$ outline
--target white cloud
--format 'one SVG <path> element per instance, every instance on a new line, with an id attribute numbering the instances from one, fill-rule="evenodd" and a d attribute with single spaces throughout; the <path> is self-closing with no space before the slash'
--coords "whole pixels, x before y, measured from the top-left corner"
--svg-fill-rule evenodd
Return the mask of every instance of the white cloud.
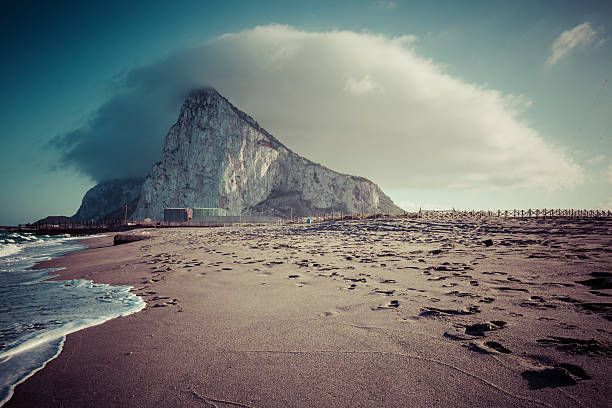
<path id="1" fill-rule="evenodd" d="M 603 155 L 598 155 L 588 159 L 587 162 L 588 164 L 595 165 L 601 162 L 605 159 L 605 156 Z"/>
<path id="2" fill-rule="evenodd" d="M 369 93 L 376 90 L 381 90 L 380 86 L 377 82 L 373 80 L 368 73 L 359 80 L 354 79 L 351 75 L 348 77 L 345 83 L 344 89 L 350 93 L 354 95 L 360 95 Z"/>
<path id="3" fill-rule="evenodd" d="M 417 36 L 409 34 L 405 34 L 397 37 L 392 37 L 391 42 L 397 45 L 402 46 L 410 46 L 417 42 L 419 38 Z"/>
<path id="4" fill-rule="evenodd" d="M 583 46 L 592 43 L 595 37 L 596 33 L 592 28 L 589 22 L 585 22 L 569 30 L 563 31 L 554 41 L 551 48 L 551 54 L 546 63 L 551 66 L 558 62 L 561 59 L 569 55 L 572 50 L 579 46 Z"/>
<path id="5" fill-rule="evenodd" d="M 609 165 L 607 168 L 606 177 L 609 184 L 612 184 L 612 165 Z"/>
<path id="6" fill-rule="evenodd" d="M 582 181 L 583 171 L 562 148 L 553 145 L 520 120 L 518 115 L 532 103 L 525 97 L 507 94 L 463 81 L 446 74 L 439 65 L 418 55 L 402 41 L 379 35 L 343 31 L 321 32 L 305 32 L 286 26 L 273 25 L 247 30 L 230 36 L 216 46 L 233 55 L 244 50 L 237 65 L 245 68 L 230 76 L 225 69 L 216 69 L 221 75 L 207 76 L 208 82 L 299 153 L 340 171 L 367 176 L 392 188 L 427 186 L 466 188 L 543 187 L 547 188 L 570 187 Z M 298 51 L 281 65 L 270 63 L 275 69 L 273 75 L 268 75 L 268 63 L 257 58 L 265 50 L 286 47 L 292 43 Z M 405 37 L 410 43 L 414 37 Z"/>
<path id="7" fill-rule="evenodd" d="M 414 37 L 390 38 L 380 35 L 346 31 L 308 32 L 281 25 L 268 25 L 227 35 L 170 56 L 163 60 L 128 73 L 123 90 L 99 110 L 97 120 L 59 140 L 57 144 L 68 151 L 66 160 L 98 180 L 124 176 L 126 164 L 135 161 L 117 153 L 116 145 L 121 144 L 129 154 L 142 146 L 152 146 L 160 153 L 165 132 L 156 132 L 157 128 L 168 129 L 176 119 L 179 102 L 190 89 L 207 85 L 213 86 L 239 108 L 247 113 L 294 151 L 338 171 L 367 177 L 389 189 L 416 188 L 467 188 L 494 189 L 529 187 L 552 189 L 570 187 L 582 182 L 584 170 L 559 146 L 544 138 L 520 119 L 520 114 L 531 104 L 527 98 L 469 83 L 448 74 L 436 63 L 419 55 L 405 43 L 414 41 Z M 160 157 L 138 157 L 146 169 Z M 98 167 L 92 166 L 96 159 L 86 152 L 95 152 L 100 158 Z M 125 107 L 140 106 L 137 114 Z"/>

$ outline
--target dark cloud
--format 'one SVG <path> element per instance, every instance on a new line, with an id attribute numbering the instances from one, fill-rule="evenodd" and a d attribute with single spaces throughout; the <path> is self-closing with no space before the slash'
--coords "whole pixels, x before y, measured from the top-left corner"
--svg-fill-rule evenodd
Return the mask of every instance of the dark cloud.
<path id="1" fill-rule="evenodd" d="M 221 41 L 212 42 L 177 52 L 153 64 L 130 71 L 114 84 L 115 94 L 89 117 L 82 126 L 54 137 L 48 144 L 61 153 L 61 161 L 57 167 L 72 167 L 98 182 L 117 178 L 145 176 L 153 164 L 160 159 L 165 136 L 177 117 L 182 103 L 191 90 L 207 86 L 207 79 L 218 77 L 233 78 L 240 75 L 244 61 L 237 61 L 236 46 L 225 50 Z M 239 63 L 237 70 L 231 67 Z"/>
<path id="2" fill-rule="evenodd" d="M 132 74 L 125 80 L 124 88 L 96 111 L 83 126 L 55 137 L 48 143 L 62 153 L 62 165 L 74 167 L 98 182 L 111 179 L 146 175 L 152 164 L 160 158 L 164 137 L 177 115 L 180 104 L 187 92 L 186 90 L 139 82 L 137 77 Z"/>

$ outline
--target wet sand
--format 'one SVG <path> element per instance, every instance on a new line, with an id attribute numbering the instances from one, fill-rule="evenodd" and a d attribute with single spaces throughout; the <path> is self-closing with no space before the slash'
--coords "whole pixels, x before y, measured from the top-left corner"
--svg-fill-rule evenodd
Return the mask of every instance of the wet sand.
<path id="1" fill-rule="evenodd" d="M 412 406 L 605 407 L 612 396 L 611 373 L 612 339 L 612 220 L 500 220 L 492 218 L 459 220 L 385 219 L 286 226 L 152 230 L 153 239 L 112 247 L 113 236 L 88 241 L 91 248 L 43 263 L 40 267 L 68 267 L 59 274 L 62 279 L 84 278 L 111 284 L 128 284 L 147 301 L 146 310 L 68 335 L 62 354 L 20 386 L 6 407 L 145 407 L 160 406 L 203 407 L 399 407 Z"/>

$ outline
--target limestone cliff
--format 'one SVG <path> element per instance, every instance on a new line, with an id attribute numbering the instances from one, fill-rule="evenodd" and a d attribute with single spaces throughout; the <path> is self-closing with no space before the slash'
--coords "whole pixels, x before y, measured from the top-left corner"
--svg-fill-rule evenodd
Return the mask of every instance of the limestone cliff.
<path id="1" fill-rule="evenodd" d="M 338 173 L 298 155 L 290 150 L 265 130 L 252 118 L 239 110 L 212 88 L 207 88 L 191 93 L 181 109 L 178 120 L 172 127 L 167 135 L 161 161 L 155 164 L 144 181 L 133 219 L 163 219 L 163 209 L 167 207 L 218 207 L 228 209 L 228 215 L 264 214 L 288 216 L 291 212 L 298 216 L 313 215 L 320 212 L 341 211 L 348 213 L 403 212 L 374 183 L 364 178 Z"/>

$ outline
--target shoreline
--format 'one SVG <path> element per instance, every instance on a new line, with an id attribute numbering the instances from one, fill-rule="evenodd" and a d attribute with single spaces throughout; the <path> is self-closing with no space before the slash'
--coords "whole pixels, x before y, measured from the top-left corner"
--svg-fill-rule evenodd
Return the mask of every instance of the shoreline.
<path id="1" fill-rule="evenodd" d="M 62 353 L 17 388 L 7 407 L 44 406 L 250 406 L 346 406 L 349 400 L 355 406 L 541 406 L 604 405 L 609 395 L 611 321 L 594 305 L 605 304 L 607 289 L 592 289 L 574 282 L 608 270 L 612 259 L 604 244 L 612 229 L 612 221 L 594 221 L 587 230 L 582 223 L 551 221 L 547 224 L 504 222 L 502 226 L 482 220 L 373 220 L 302 226 L 159 230 L 148 240 L 113 247 L 112 236 L 92 239 L 87 248 L 38 264 L 37 269 L 66 266 L 55 279 L 85 279 L 112 285 L 127 285 L 148 304 L 142 311 L 68 334 Z M 595 340 L 590 350 L 558 349 L 553 338 Z M 488 247 L 480 242 L 491 237 L 495 245 Z"/>
<path id="2" fill-rule="evenodd" d="M 48 356 L 47 360 L 42 362 L 42 366 L 35 368 L 24 377 L 14 384 L 7 397 L 0 405 L 5 406 L 12 398 L 15 388 L 26 381 L 34 375 L 45 368 L 48 364 L 59 356 L 63 350 L 65 341 L 67 336 L 75 332 L 97 325 L 102 324 L 111 319 L 122 316 L 110 317 L 106 316 L 93 319 L 89 318 L 85 321 L 71 321 L 67 324 L 48 332 L 39 333 L 45 338 L 44 345 L 34 346 L 46 349 L 53 350 L 53 354 Z M 73 249 L 69 252 L 58 255 L 46 260 L 36 262 L 26 270 L 37 271 L 35 270 L 45 271 L 49 269 L 60 268 L 59 270 L 49 270 L 42 278 L 41 282 L 48 281 L 67 281 L 80 278 L 74 276 L 70 276 L 70 270 L 67 274 L 61 275 L 64 271 L 63 266 L 66 262 L 63 258 L 77 252 L 85 251 L 99 247 L 104 247 L 108 246 L 106 237 L 96 237 L 92 238 L 77 239 L 76 243 L 84 247 L 77 249 Z M 141 310 L 127 312 L 127 315 L 134 313 Z M 142 301 L 142 308 L 146 307 L 146 302 Z M 97 284 L 106 284 L 103 282 L 93 282 Z M 26 344 L 25 347 L 31 347 Z"/>
<path id="3" fill-rule="evenodd" d="M 113 245 L 113 240 L 115 233 L 112 233 L 101 237 L 78 239 L 76 241 L 79 245 L 84 245 L 85 247 L 69 253 L 63 254 L 55 258 L 37 262 L 30 268 L 34 270 L 57 268 L 63 268 L 52 273 L 56 275 L 46 280 L 63 280 L 80 279 L 71 276 L 79 272 L 71 270 L 76 268 L 69 265 L 70 261 L 70 255 L 100 248 L 106 248 Z M 97 283 L 108 283 L 106 282 L 94 282 Z"/>

